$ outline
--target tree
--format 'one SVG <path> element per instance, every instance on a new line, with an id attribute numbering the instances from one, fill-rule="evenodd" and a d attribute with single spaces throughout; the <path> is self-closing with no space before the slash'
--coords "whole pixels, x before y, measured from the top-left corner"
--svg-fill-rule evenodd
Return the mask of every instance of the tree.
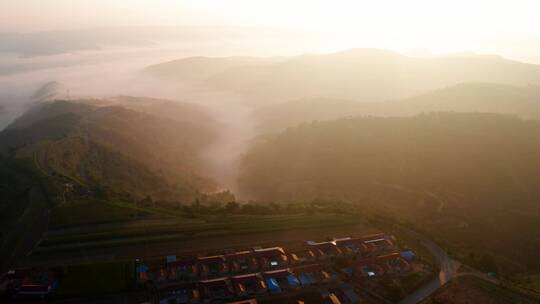
<path id="1" fill-rule="evenodd" d="M 278 204 L 274 202 L 272 202 L 268 205 L 273 209 L 274 212 L 279 212 L 281 208 L 282 207 Z"/>
<path id="2" fill-rule="evenodd" d="M 237 212 L 240 208 L 240 206 L 237 202 L 233 201 L 231 201 L 226 204 L 225 208 L 228 214 L 229 213 L 233 213 Z"/>

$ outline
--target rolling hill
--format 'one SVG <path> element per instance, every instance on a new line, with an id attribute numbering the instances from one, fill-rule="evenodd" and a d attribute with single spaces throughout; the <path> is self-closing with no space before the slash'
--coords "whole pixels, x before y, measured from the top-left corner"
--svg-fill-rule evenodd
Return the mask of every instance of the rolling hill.
<path id="1" fill-rule="evenodd" d="M 464 255 L 464 259 L 487 252 L 507 267 L 506 271 L 526 271 L 525 265 L 540 269 L 533 252 L 540 250 L 537 232 L 540 215 L 538 208 L 540 176 L 540 122 L 524 120 L 508 115 L 473 113 L 435 113 L 410 117 L 361 117 L 309 123 L 288 129 L 279 134 L 263 138 L 244 158 L 239 183 L 243 191 L 253 199 L 278 202 L 341 201 L 354 202 L 381 215 L 386 215 L 400 222 L 405 222 L 425 231 Z M 523 248 L 518 253 L 513 248 Z"/>
<path id="2" fill-rule="evenodd" d="M 126 97 L 109 100 L 52 101 L 38 104 L 16 120 L 0 134 L 0 149 L 5 155 L 16 153 L 19 157 L 32 155 L 40 168 L 49 174 L 55 173 L 72 179 L 91 188 L 105 189 L 112 194 L 128 195 L 135 199 L 140 199 L 149 196 L 155 199 L 170 200 L 192 200 L 200 193 L 214 190 L 215 184 L 210 178 L 204 177 L 198 155 L 216 136 L 216 126 L 202 108 L 189 104 L 184 104 L 168 101 Z"/>
<path id="3" fill-rule="evenodd" d="M 505 114 L 513 114 L 528 119 L 540 119 L 540 86 L 535 85 L 519 86 L 489 83 L 463 83 L 456 85 L 447 87 L 428 92 L 411 98 L 393 102 L 390 105 L 394 112 L 400 114 L 416 114 L 420 112 L 452 111 L 461 112 L 485 112 Z"/>
<path id="4" fill-rule="evenodd" d="M 488 83 L 462 83 L 430 91 L 410 98 L 380 102 L 366 102 L 344 99 L 320 98 L 294 100 L 286 102 L 273 104 L 258 108 L 255 112 L 255 116 L 262 131 L 267 132 L 281 131 L 288 127 L 297 125 L 301 123 L 319 120 L 329 120 L 343 117 L 363 115 L 384 116 L 407 116 L 440 111 L 469 112 L 480 112 L 518 115 L 523 118 L 540 119 L 540 86 L 518 86 Z"/>
<path id="5" fill-rule="evenodd" d="M 36 101 L 30 109 L 0 133 L 0 270 L 11 265 L 33 250 L 51 225 L 58 230 L 70 226 L 81 226 L 115 222 L 120 225 L 159 214 L 160 218 L 166 218 L 184 204 L 231 201 L 235 197 L 229 192 L 217 192 L 217 183 L 205 174 L 202 161 L 199 156 L 216 137 L 218 125 L 204 108 L 193 104 L 147 98 L 122 96 L 108 99 L 91 99 Z M 147 212 L 147 208 L 152 208 L 153 212 Z"/>
<path id="6" fill-rule="evenodd" d="M 188 58 L 148 67 L 148 71 L 163 78 L 184 82 L 195 81 L 208 89 L 230 91 L 236 92 L 252 98 L 253 102 L 266 102 L 280 100 L 320 97 L 357 100 L 368 102 L 376 102 L 413 96 L 432 90 L 461 83 L 476 82 L 515 85 L 540 84 L 540 66 L 505 59 L 497 56 L 479 55 L 468 55 L 427 58 L 416 58 L 404 56 L 390 51 L 371 49 L 353 49 L 346 51 L 328 54 L 313 54 L 290 57 L 266 58 L 245 58 L 241 57 L 217 58 Z"/>
<path id="7" fill-rule="evenodd" d="M 266 63 L 270 63 L 279 61 L 279 57 L 273 58 L 242 57 L 200 57 L 191 57 L 183 59 L 179 59 L 150 66 L 146 68 L 146 72 L 162 78 L 168 78 L 180 81 L 200 82 L 219 73 L 225 72 L 229 69 L 239 68 L 248 65 L 258 65 Z"/>

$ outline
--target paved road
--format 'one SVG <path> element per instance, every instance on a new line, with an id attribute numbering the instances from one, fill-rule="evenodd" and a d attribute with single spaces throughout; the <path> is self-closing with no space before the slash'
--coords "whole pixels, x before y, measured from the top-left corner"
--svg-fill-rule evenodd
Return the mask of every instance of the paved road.
<path id="1" fill-rule="evenodd" d="M 440 266 L 440 271 L 438 275 L 425 285 L 399 302 L 399 304 L 416 304 L 428 297 L 450 280 L 458 276 L 457 271 L 460 265 L 458 261 L 453 260 L 445 251 L 432 241 L 413 231 L 407 230 L 406 232 L 412 235 L 422 243 L 435 257 L 437 259 Z"/>

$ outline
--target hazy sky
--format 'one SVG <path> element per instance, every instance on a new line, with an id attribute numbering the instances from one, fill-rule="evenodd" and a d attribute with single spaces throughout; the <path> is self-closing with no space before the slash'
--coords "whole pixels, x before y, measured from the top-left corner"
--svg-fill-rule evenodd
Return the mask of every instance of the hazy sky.
<path id="1" fill-rule="evenodd" d="M 283 29 L 303 29 L 324 37 L 321 42 L 327 50 L 351 47 L 368 47 L 389 48 L 397 50 L 415 50 L 438 53 L 443 52 L 470 51 L 501 54 L 513 57 L 532 57 L 540 53 L 540 0 L 517 0 L 509 1 L 487 0 L 459 0 L 447 1 L 425 0 L 390 1 L 386 0 L 351 1 L 283 0 L 262 1 L 252 0 L 195 0 L 191 1 L 171 0 L 0 0 L 0 31 L 41 31 L 116 26 L 179 25 L 230 25 L 279 27 Z"/>

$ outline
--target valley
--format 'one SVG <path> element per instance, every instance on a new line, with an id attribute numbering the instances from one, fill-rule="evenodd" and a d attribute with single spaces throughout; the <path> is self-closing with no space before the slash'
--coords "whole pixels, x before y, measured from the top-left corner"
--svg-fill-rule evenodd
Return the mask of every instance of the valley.
<path id="1" fill-rule="evenodd" d="M 420 59 L 375 49 L 355 49 L 336 53 L 282 57 L 190 57 L 146 67 L 139 72 L 156 82 L 156 97 L 119 95 L 106 97 L 60 97 L 61 84 L 52 82 L 38 89 L 28 109 L 0 132 L 1 254 L 3 271 L 13 270 L 4 281 L 17 286 L 7 298 L 19 299 L 18 275 L 26 278 L 48 274 L 59 285 L 42 295 L 52 302 L 133 299 L 139 302 L 177 301 L 222 303 L 253 298 L 265 304 L 310 299 L 311 303 L 326 303 L 335 297 L 345 303 L 356 303 L 352 293 L 367 303 L 442 303 L 463 288 L 485 301 L 485 290 L 497 289 L 505 298 L 536 302 L 539 291 L 534 281 L 540 270 L 536 257 L 540 249 L 537 232 L 540 213 L 537 207 L 540 158 L 539 89 L 540 69 L 535 65 L 489 56 L 463 56 Z M 227 267 L 235 263 L 229 256 L 246 251 L 260 258 L 257 250 L 280 247 L 289 260 L 275 269 L 259 261 L 253 272 L 228 269 L 212 275 L 199 275 L 206 266 L 198 260 L 219 257 Z M 354 240 L 381 233 L 392 245 L 386 249 L 361 251 L 366 241 L 359 241 L 357 251 L 337 246 L 348 237 Z M 283 287 L 284 278 L 300 278 L 305 268 L 329 278 L 275 291 L 274 284 Z M 292 254 L 315 245 L 339 252 L 329 258 L 315 252 L 313 261 L 293 262 Z M 195 261 L 196 277 L 171 271 L 172 255 L 180 261 Z M 245 275 L 264 283 L 264 288 L 247 292 L 234 286 Z M 84 277 L 107 281 L 111 283 L 85 286 Z M 198 300 L 185 301 L 184 295 L 199 293 Z M 402 262 L 412 252 L 418 259 Z"/>

